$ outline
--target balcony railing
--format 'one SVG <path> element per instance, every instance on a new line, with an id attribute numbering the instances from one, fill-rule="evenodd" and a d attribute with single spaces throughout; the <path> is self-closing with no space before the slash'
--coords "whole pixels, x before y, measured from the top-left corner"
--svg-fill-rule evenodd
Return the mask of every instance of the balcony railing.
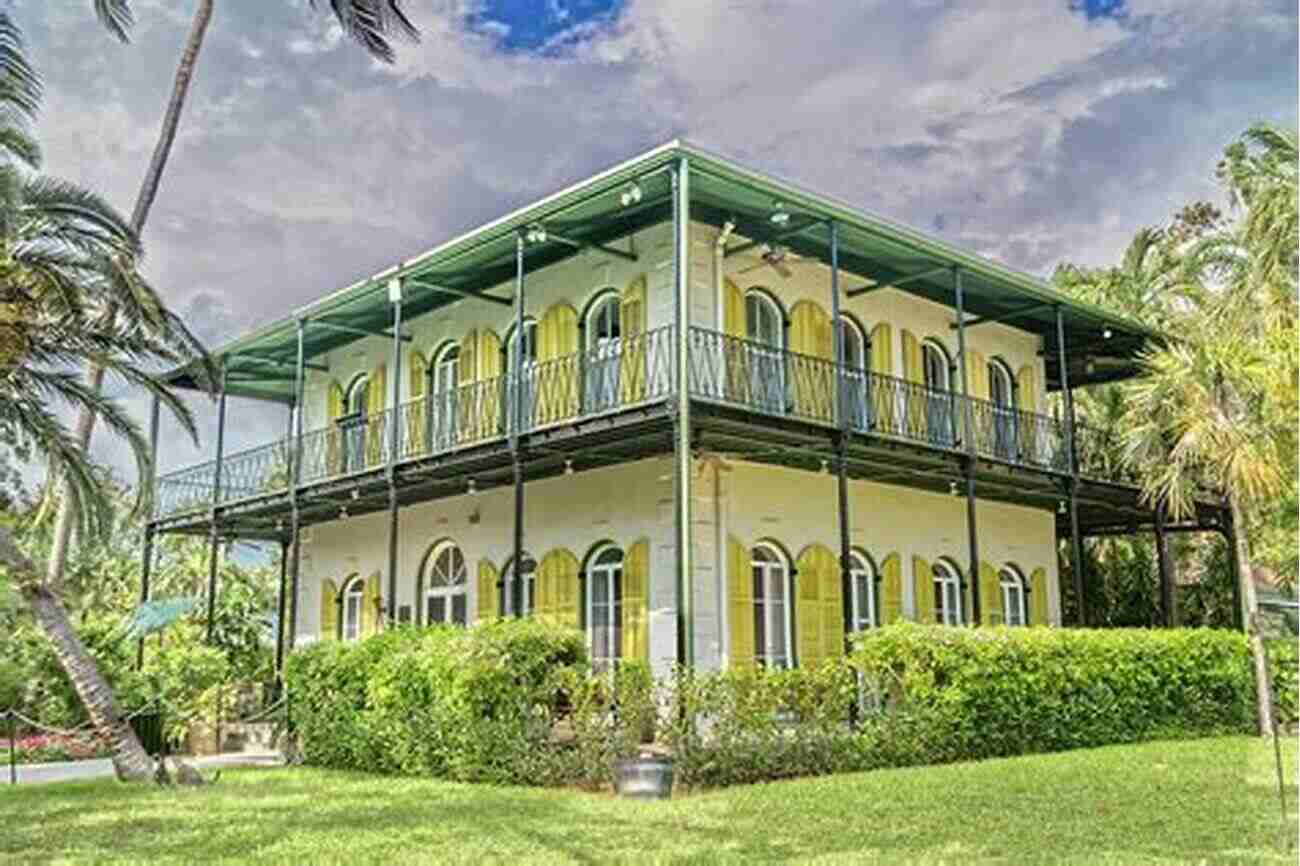
<path id="1" fill-rule="evenodd" d="M 521 434 L 669 398 L 676 393 L 673 328 L 665 327 L 589 350 L 527 366 L 515 388 L 510 374 L 470 382 L 410 400 L 390 411 L 348 417 L 303 434 L 300 441 L 299 484 L 306 485 L 381 468 L 388 463 L 396 417 L 396 462 L 414 460 L 504 438 L 517 423 Z M 849 428 L 857 432 L 908 441 L 927 447 L 963 453 L 968 402 L 975 453 L 984 458 L 1061 473 L 1070 469 L 1063 423 L 1051 417 L 1000 406 L 891 376 L 847 369 L 839 378 Z M 830 427 L 837 423 L 835 363 L 824 359 L 782 350 L 703 328 L 691 328 L 688 344 L 691 397 L 733 406 L 761 415 L 792 418 Z M 158 478 L 156 516 L 166 517 L 287 490 L 294 453 L 291 439 L 283 439 L 223 458 L 220 495 L 214 498 L 215 462 L 206 462 Z M 1085 475 L 1123 480 L 1117 470 L 1089 452 L 1102 444 L 1080 427 L 1080 466 Z"/>

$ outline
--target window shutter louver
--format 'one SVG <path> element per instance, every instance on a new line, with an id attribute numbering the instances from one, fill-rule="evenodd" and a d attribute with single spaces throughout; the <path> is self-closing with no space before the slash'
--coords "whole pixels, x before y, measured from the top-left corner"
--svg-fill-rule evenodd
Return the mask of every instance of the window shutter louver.
<path id="1" fill-rule="evenodd" d="M 990 564 L 982 561 L 979 568 L 982 615 L 984 623 L 988 625 L 997 625 L 1004 624 L 1006 620 L 998 571 Z"/>
<path id="2" fill-rule="evenodd" d="M 321 585 L 320 610 L 320 618 L 318 639 L 322 641 L 331 641 L 336 639 L 338 635 L 338 614 L 339 610 L 338 589 L 332 579 L 324 579 Z"/>
<path id="3" fill-rule="evenodd" d="M 805 416 L 833 419 L 831 367 L 792 357 L 790 373 L 796 413 Z M 791 309 L 790 350 L 797 354 L 829 361 L 833 356 L 831 320 L 823 308 L 812 300 L 801 300 Z"/>
<path id="4" fill-rule="evenodd" d="M 578 581 L 579 562 L 573 553 L 563 548 L 558 548 L 547 553 L 538 564 L 535 574 L 534 593 L 534 615 L 543 620 L 554 624 L 575 628 L 579 628 L 578 604 L 579 600 Z"/>
<path id="5" fill-rule="evenodd" d="M 796 565 L 797 599 L 796 603 L 798 658 L 799 666 L 810 666 L 839 655 L 843 646 L 842 597 L 840 571 L 835 555 L 824 545 L 814 544 L 802 551 Z"/>
<path id="6" fill-rule="evenodd" d="M 479 562 L 477 570 L 476 595 L 476 621 L 484 621 L 497 617 L 500 610 L 500 574 L 494 565 L 486 558 Z"/>
<path id="7" fill-rule="evenodd" d="M 374 368 L 369 380 L 367 414 L 367 464 L 372 467 L 384 463 L 388 432 L 386 424 L 387 395 L 386 366 L 382 361 Z"/>
<path id="8" fill-rule="evenodd" d="M 409 392 L 411 398 L 401 413 L 402 439 L 406 444 L 407 454 L 419 454 L 424 452 L 426 440 L 426 407 L 423 400 L 428 370 L 428 364 L 424 356 L 417 350 L 411 349 L 408 362 Z"/>
<path id="9" fill-rule="evenodd" d="M 871 353 L 870 366 L 871 372 L 883 375 L 893 375 L 892 329 L 888 323 L 880 322 L 871 331 Z"/>
<path id="10" fill-rule="evenodd" d="M 1033 571 L 1030 578 L 1031 600 L 1031 625 L 1050 625 L 1049 602 L 1047 588 L 1047 569 L 1039 567 Z"/>
<path id="11" fill-rule="evenodd" d="M 620 331 L 621 349 L 619 378 L 622 403 L 628 404 L 643 400 L 647 393 L 647 373 L 646 366 L 647 348 L 645 344 L 646 322 L 646 295 L 647 281 L 645 275 L 640 275 L 630 282 L 620 297 Z"/>
<path id="12" fill-rule="evenodd" d="M 935 623 L 935 599 L 934 576 L 930 565 L 927 560 L 919 556 L 913 556 L 914 603 L 916 620 L 922 623 Z"/>
<path id="13" fill-rule="evenodd" d="M 744 402 L 747 393 L 748 372 L 744 347 L 733 340 L 723 340 L 724 389 L 726 398 Z M 747 330 L 744 292 L 729 278 L 723 278 L 723 327 L 727 336 L 740 341 L 746 338 Z"/>
<path id="14" fill-rule="evenodd" d="M 330 382 L 327 390 L 326 411 L 327 415 L 326 446 L 326 454 L 327 470 L 329 474 L 337 474 L 342 468 L 342 434 L 336 422 L 344 415 L 346 398 L 345 393 L 340 383 L 335 380 Z"/>
<path id="15" fill-rule="evenodd" d="M 560 302 L 548 309 L 538 324 L 538 360 L 540 365 L 537 386 L 538 394 L 536 410 L 538 423 L 551 423 L 578 415 L 578 387 L 577 364 L 578 340 L 577 313 L 569 303 Z"/>
<path id="16" fill-rule="evenodd" d="M 648 657 L 648 594 L 650 579 L 650 548 L 648 540 L 642 539 L 631 545 L 626 551 L 623 572 L 623 593 L 620 611 L 622 618 L 622 658 L 644 660 Z"/>
<path id="17" fill-rule="evenodd" d="M 1020 368 L 1017 374 L 1017 409 L 1028 412 L 1037 412 L 1037 379 L 1036 370 L 1033 365 L 1026 364 Z"/>
<path id="18" fill-rule="evenodd" d="M 367 637 L 379 633 L 382 622 L 382 604 L 380 586 L 380 574 L 376 571 L 365 580 L 363 591 L 360 629 L 361 637 Z"/>
<path id="19" fill-rule="evenodd" d="M 728 575 L 729 667 L 753 667 L 755 663 L 755 652 L 753 578 L 749 549 L 734 536 L 728 536 Z"/>
<path id="20" fill-rule="evenodd" d="M 476 422 L 476 438 L 488 438 L 502 432 L 502 341 L 493 330 L 484 328 L 479 333 L 476 353 L 478 366 L 478 385 L 476 389 L 480 408 Z"/>
<path id="21" fill-rule="evenodd" d="M 878 617 L 881 625 L 903 620 L 903 590 L 901 556 L 895 552 L 885 557 L 881 564 L 881 599 Z"/>

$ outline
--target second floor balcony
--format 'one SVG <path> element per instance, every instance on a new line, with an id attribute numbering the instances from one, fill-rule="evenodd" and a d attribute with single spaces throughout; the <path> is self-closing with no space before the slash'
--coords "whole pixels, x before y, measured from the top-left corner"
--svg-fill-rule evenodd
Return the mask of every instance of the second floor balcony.
<path id="1" fill-rule="evenodd" d="M 382 412 L 348 414 L 322 427 L 222 457 L 221 462 L 210 461 L 158 477 L 154 518 L 163 519 L 287 492 L 296 464 L 299 487 L 382 471 L 392 462 L 402 464 L 506 439 L 513 432 L 527 434 L 669 401 L 678 395 L 675 329 L 664 327 L 586 351 L 526 366 L 516 380 L 510 373 L 435 390 Z M 979 459 L 1063 476 L 1071 472 L 1065 424 L 1057 418 L 962 395 L 957 392 L 777 348 L 709 329 L 694 327 L 687 342 L 690 399 L 732 408 L 757 418 L 785 419 L 831 430 L 846 427 L 855 436 L 892 440 L 927 450 L 976 455 Z M 1104 481 L 1127 480 L 1090 449 L 1093 433 L 1079 427 L 1075 441 L 1081 474 Z"/>

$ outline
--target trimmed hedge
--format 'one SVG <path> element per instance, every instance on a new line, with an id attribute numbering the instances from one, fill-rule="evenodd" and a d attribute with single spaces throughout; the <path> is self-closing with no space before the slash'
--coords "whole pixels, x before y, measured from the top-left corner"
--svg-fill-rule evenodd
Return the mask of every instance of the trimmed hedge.
<path id="1" fill-rule="evenodd" d="M 496 620 L 468 627 L 398 628 L 356 643 L 324 642 L 293 654 L 286 668 L 294 731 L 304 760 L 321 766 L 436 776 L 461 781 L 525 784 L 600 784 L 608 782 L 612 761 L 635 751 L 650 714 L 651 679 L 645 666 L 628 665 L 615 676 L 589 676 L 584 637 L 578 632 L 532 620 Z"/>
<path id="2" fill-rule="evenodd" d="M 819 774 L 1024 754 L 1149 740 L 1251 732 L 1254 723 L 1253 683 L 1246 639 L 1240 633 L 1211 630 L 1062 630 L 1042 628 L 956 628 L 900 623 L 857 637 L 849 657 L 794 671 L 733 670 L 707 673 L 681 670 L 655 683 L 644 664 L 623 665 L 617 673 L 591 673 L 581 633 L 531 620 L 500 620 L 470 627 L 400 628 L 355 644 L 323 643 L 293 654 L 286 669 L 295 730 L 304 759 L 323 766 L 428 775 L 463 781 L 545 785 L 608 785 L 614 760 L 634 754 L 641 742 L 654 738 L 673 750 L 678 781 L 687 787 L 712 787 Z M 1296 644 L 1270 646 L 1280 718 L 1295 721 Z"/>
<path id="3" fill-rule="evenodd" d="M 1278 639 L 1266 641 L 1266 645 L 1270 670 L 1270 683 L 1274 700 L 1275 716 L 1280 725 L 1295 726 L 1300 720 L 1300 693 L 1300 642 L 1294 639 Z"/>

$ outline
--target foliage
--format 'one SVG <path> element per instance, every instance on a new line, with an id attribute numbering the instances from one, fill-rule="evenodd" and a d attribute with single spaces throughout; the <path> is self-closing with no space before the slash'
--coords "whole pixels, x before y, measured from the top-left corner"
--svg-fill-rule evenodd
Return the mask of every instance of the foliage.
<path id="1" fill-rule="evenodd" d="M 1266 642 L 1270 665 L 1270 678 L 1277 721 L 1280 725 L 1295 726 L 1300 720 L 1300 646 L 1294 638 L 1270 640 Z"/>
<path id="2" fill-rule="evenodd" d="M 302 767 L 224 770 L 219 785 L 183 792 L 128 789 L 112 780 L 0 788 L 5 831 L 0 837 L 0 859 L 24 862 L 167 863 L 207 862 L 348 864 L 503 863 L 868 863 L 877 866 L 938 866 L 942 864 L 1061 864 L 1294 863 L 1296 742 L 1283 741 L 1289 818 L 1280 820 L 1272 744 L 1255 738 L 1159 742 L 934 767 L 899 769 L 736 788 L 648 804 L 557 789 L 510 788 Z"/>
<path id="3" fill-rule="evenodd" d="M 16 761 L 21 764 L 34 764 L 94 759 L 108 757 L 112 751 L 110 744 L 96 735 L 88 733 L 83 735 L 41 734 L 17 738 L 14 745 Z M 7 752 L 10 742 L 6 739 L 0 739 L 0 747 Z"/>
<path id="4" fill-rule="evenodd" d="M 493 620 L 467 627 L 398 628 L 356 643 L 324 642 L 293 653 L 285 671 L 295 733 L 306 761 L 323 766 L 430 775 L 461 781 L 536 784 L 600 783 L 609 781 L 609 761 L 632 752 L 652 714 L 650 678 L 643 666 L 632 665 L 613 674 L 586 676 L 585 640 L 579 632 L 531 620 Z"/>

